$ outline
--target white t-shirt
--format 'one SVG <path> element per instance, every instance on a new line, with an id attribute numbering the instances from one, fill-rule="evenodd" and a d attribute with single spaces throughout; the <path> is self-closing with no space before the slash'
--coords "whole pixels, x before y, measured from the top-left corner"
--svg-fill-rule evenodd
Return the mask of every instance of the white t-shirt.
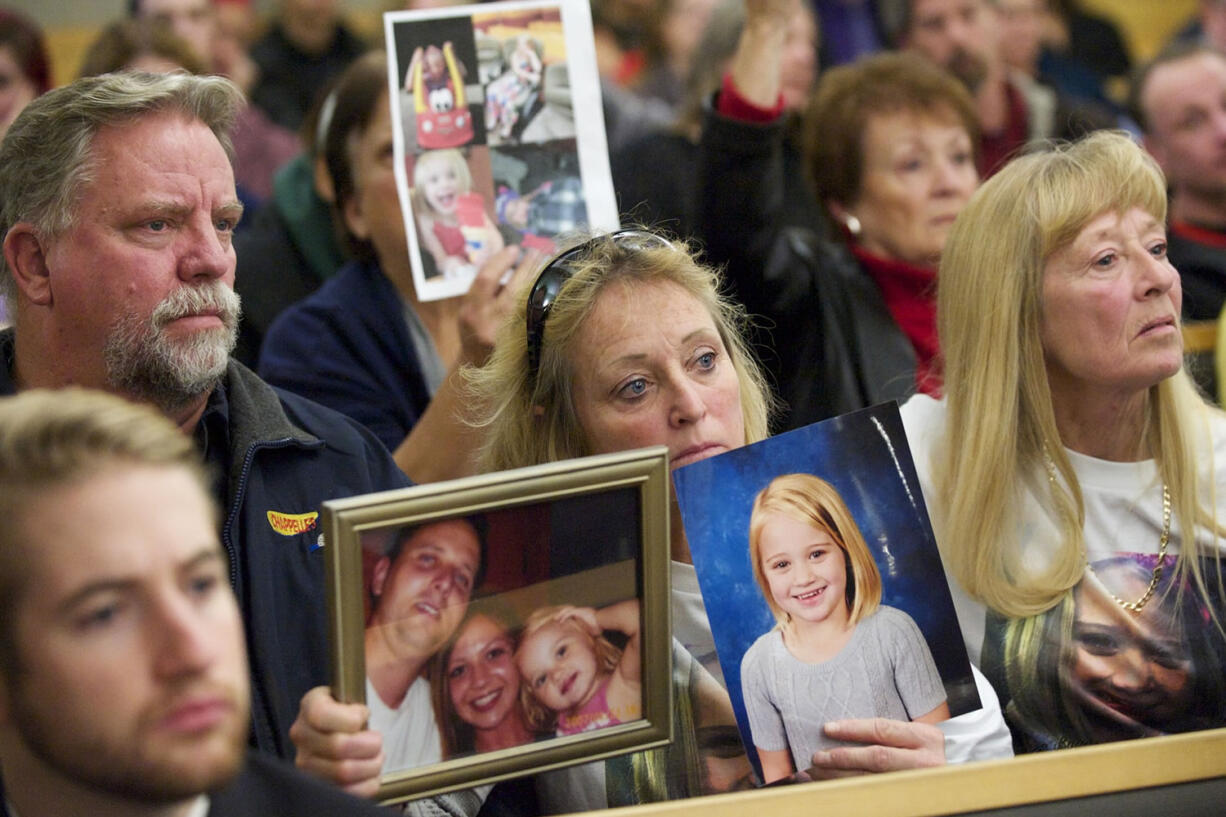
<path id="1" fill-rule="evenodd" d="M 725 688 L 726 684 L 718 659 L 714 637 L 711 630 L 695 568 L 692 564 L 675 561 L 671 561 L 670 576 L 670 594 L 673 637 Z"/>
<path id="2" fill-rule="evenodd" d="M 1193 589 L 1181 594 L 1170 592 L 1174 559 L 1185 539 L 1172 512 L 1164 573 L 1157 570 L 1163 527 L 1163 485 L 1155 461 L 1112 462 L 1065 450 L 1083 497 L 1085 554 L 1089 567 L 1071 594 L 1037 617 L 1013 619 L 988 610 L 953 581 L 949 582 L 969 654 L 990 673 L 1019 741 L 1029 751 L 1226 726 L 1226 689 L 1223 685 L 1221 657 L 1226 641 L 1210 621 L 1204 598 Z M 1062 536 L 1052 510 L 1045 468 L 1021 488 L 1016 536 L 1018 569 L 1042 570 L 1055 555 Z M 925 495 L 934 498 L 934 457 L 946 444 L 946 404 L 918 395 L 905 404 L 901 413 Z M 1189 430 L 1194 439 L 1205 441 L 1196 449 L 1200 486 L 1215 485 L 1218 521 L 1226 523 L 1226 479 L 1226 418 L 1210 412 L 1207 428 Z M 1128 612 L 1120 605 L 1144 598 L 1149 586 L 1156 590 L 1142 612 Z M 1203 527 L 1195 533 L 1203 553 L 1219 546 Z"/>
<path id="3" fill-rule="evenodd" d="M 366 699 L 370 714 L 370 727 L 382 735 L 385 760 L 383 769 L 384 773 L 406 770 L 439 762 L 442 758 L 440 733 L 434 716 L 429 681 L 419 676 L 410 686 L 399 706 L 394 710 L 384 703 L 367 678 L 366 685 Z"/>
<path id="4" fill-rule="evenodd" d="M 1125 551 L 1133 553 L 1157 553 L 1163 525 L 1162 483 L 1154 460 L 1127 462 L 1106 461 L 1065 449 L 1081 488 L 1085 511 L 1084 535 L 1088 560 L 1092 563 Z M 944 444 L 946 404 L 925 395 L 915 395 L 901 408 L 901 415 L 926 501 L 931 505 L 934 494 L 934 458 Z M 1049 504 L 1026 492 L 1019 518 L 1021 526 L 1018 542 L 1024 565 L 1039 569 L 1052 558 L 1059 541 L 1059 531 Z M 984 642 L 986 606 L 970 597 L 951 576 L 949 582 L 971 661 L 978 663 Z M 1226 420 L 1211 414 L 1209 433 L 1212 440 L 1212 461 L 1217 464 L 1216 484 L 1219 520 L 1226 521 Z M 1178 553 L 1182 537 L 1177 518 L 1172 514 L 1168 557 Z M 1202 545 L 1209 546 L 1214 540 L 1202 529 L 1197 534 Z M 1204 457 L 1206 470 L 1210 458 Z"/>

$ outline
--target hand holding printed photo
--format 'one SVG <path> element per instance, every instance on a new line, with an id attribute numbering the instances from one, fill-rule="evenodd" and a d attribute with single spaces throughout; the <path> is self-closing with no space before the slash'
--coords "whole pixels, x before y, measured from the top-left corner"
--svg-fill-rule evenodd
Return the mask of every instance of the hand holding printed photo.
<path id="1" fill-rule="evenodd" d="M 616 230 L 619 222 L 610 171 L 589 5 L 581 0 L 541 0 L 391 12 L 384 15 L 393 124 L 393 162 L 416 294 L 423 302 L 466 294 L 481 263 L 505 246 L 514 245 L 553 253 L 556 235 L 580 229 Z"/>
<path id="2" fill-rule="evenodd" d="M 825 734 L 825 723 L 873 717 L 932 724 L 979 707 L 979 700 L 896 405 L 888 403 L 787 433 L 676 470 L 674 479 L 687 537 L 704 597 L 720 601 L 707 605 L 719 657 L 746 744 L 755 750 L 764 783 L 809 770 L 814 753 L 842 744 Z"/>

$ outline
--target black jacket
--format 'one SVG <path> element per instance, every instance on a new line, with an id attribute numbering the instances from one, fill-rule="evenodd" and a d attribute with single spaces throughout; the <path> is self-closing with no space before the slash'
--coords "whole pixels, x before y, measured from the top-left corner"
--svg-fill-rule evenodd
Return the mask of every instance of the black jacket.
<path id="1" fill-rule="evenodd" d="M 818 235 L 819 224 L 810 229 L 783 227 L 784 194 L 783 129 L 779 124 L 759 125 L 735 121 L 709 110 L 704 125 L 699 172 L 701 234 L 711 263 L 724 266 L 729 293 L 746 308 L 755 324 L 750 336 L 785 406 L 775 430 L 794 428 L 888 400 L 903 401 L 915 391 L 916 354 L 913 347 L 886 307 L 879 289 L 846 248 Z"/>
<path id="2" fill-rule="evenodd" d="M 252 222 L 234 236 L 237 260 L 235 290 L 242 298 L 242 317 L 237 345 L 232 356 L 250 368 L 255 369 L 263 339 L 274 320 L 283 310 L 314 292 L 344 264 L 345 255 L 335 236 L 328 205 L 320 200 L 314 190 L 311 163 L 305 156 L 299 156 L 280 170 L 275 177 L 273 198 L 257 211 Z"/>
<path id="3" fill-rule="evenodd" d="M 389 811 L 369 801 L 356 798 L 323 781 L 311 777 L 284 763 L 251 751 L 239 776 L 227 786 L 210 794 L 208 817 L 385 817 Z"/>
<path id="4" fill-rule="evenodd" d="M 209 807 L 206 817 L 387 817 L 388 811 L 371 802 L 353 797 L 332 785 L 311 777 L 282 761 L 272 759 L 255 752 L 248 752 L 245 762 L 237 777 L 222 788 L 209 793 Z M 9 817 L 2 788 L 0 784 L 0 817 Z"/>
<path id="5" fill-rule="evenodd" d="M 1226 302 L 1226 235 L 1202 228 L 1187 228 L 1173 223 L 1168 232 L 1167 257 L 1180 274 L 1182 294 L 1182 318 L 1192 321 L 1217 320 Z"/>

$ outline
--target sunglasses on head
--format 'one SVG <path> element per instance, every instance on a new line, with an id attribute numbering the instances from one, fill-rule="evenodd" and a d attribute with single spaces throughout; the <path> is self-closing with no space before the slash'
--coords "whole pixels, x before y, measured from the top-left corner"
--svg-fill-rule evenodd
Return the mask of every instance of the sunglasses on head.
<path id="1" fill-rule="evenodd" d="M 528 359 L 530 375 L 535 378 L 539 367 L 545 324 L 551 308 L 564 283 L 577 272 L 576 263 L 585 258 L 592 250 L 603 242 L 610 241 L 620 249 L 639 250 L 671 247 L 670 242 L 658 235 L 644 230 L 626 229 L 609 234 L 596 236 L 565 251 L 555 257 L 542 269 L 532 287 L 527 301 L 526 320 Z"/>

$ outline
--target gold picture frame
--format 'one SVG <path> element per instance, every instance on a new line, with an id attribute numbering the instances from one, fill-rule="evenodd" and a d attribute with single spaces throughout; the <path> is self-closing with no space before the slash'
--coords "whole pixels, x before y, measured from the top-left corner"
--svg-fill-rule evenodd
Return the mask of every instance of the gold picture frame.
<path id="1" fill-rule="evenodd" d="M 396 766 L 385 739 L 387 761 L 378 797 L 385 804 L 465 788 L 664 745 L 671 741 L 671 640 L 669 614 L 669 477 L 666 447 L 658 446 L 329 501 L 323 504 L 334 693 L 339 701 L 377 704 L 420 725 L 431 714 L 437 737 L 413 737 L 413 746 L 426 746 L 422 759 Z M 456 694 L 451 639 L 460 636 L 469 618 L 499 614 L 520 624 L 532 610 L 560 604 L 592 611 L 630 604 L 630 597 L 637 600 L 639 654 L 641 671 L 640 711 L 630 708 L 621 723 L 615 714 L 575 735 L 536 725 L 536 739 L 508 748 L 478 751 L 468 726 L 471 748 L 454 736 L 466 729 Z M 406 581 L 393 589 L 393 578 L 417 567 L 400 568 L 400 554 L 424 551 L 419 533 L 428 527 L 437 532 L 465 528 L 472 542 L 480 542 L 480 559 L 472 545 L 443 546 L 446 553 L 469 553 L 472 560 L 436 583 L 427 603 L 414 596 L 393 606 L 390 598 L 426 584 Z M 377 642 L 392 631 L 431 655 L 419 670 L 415 656 L 409 690 L 390 703 L 367 677 L 368 650 L 385 657 Z M 412 626 L 386 624 L 390 609 L 408 610 Z M 510 650 L 512 655 L 522 629 L 507 628 Z M 456 581 L 466 583 L 467 595 L 455 593 Z M 377 691 L 379 701 L 367 701 L 368 689 Z"/>

